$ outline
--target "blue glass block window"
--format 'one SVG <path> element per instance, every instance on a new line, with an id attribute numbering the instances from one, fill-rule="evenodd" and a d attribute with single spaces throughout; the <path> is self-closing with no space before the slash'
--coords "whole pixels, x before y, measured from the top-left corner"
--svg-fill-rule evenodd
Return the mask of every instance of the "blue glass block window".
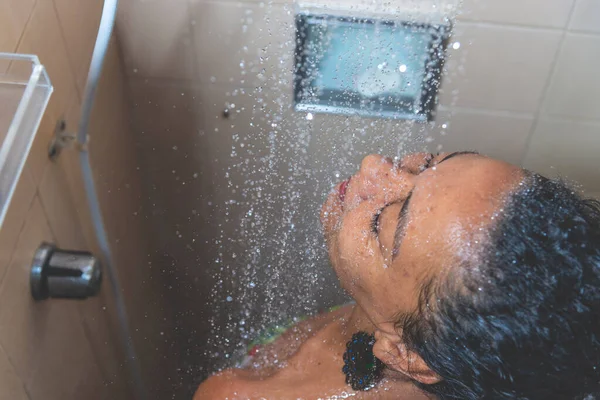
<path id="1" fill-rule="evenodd" d="M 296 111 L 320 112 L 403 119 L 430 120 L 440 81 L 448 30 L 446 26 L 400 22 L 394 22 L 323 15 L 298 14 L 296 18 L 296 61 L 294 90 Z"/>

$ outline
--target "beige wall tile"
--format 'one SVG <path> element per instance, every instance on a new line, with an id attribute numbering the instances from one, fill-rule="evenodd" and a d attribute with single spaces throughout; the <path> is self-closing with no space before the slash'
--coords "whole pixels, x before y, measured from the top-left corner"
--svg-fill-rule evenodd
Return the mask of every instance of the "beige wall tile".
<path id="1" fill-rule="evenodd" d="M 121 2 L 118 18 L 117 30 L 122 43 L 127 75 L 146 77 L 188 79 L 193 76 L 194 66 L 194 54 L 192 42 L 191 27 L 187 1 L 183 0 L 166 1 L 156 0 L 148 1 L 130 0 Z"/>
<path id="2" fill-rule="evenodd" d="M 52 1 L 38 1 L 34 9 L 26 30 L 18 48 L 18 52 L 37 54 L 42 64 L 47 68 L 54 90 L 31 149 L 28 161 L 36 184 L 40 182 L 45 168 L 48 162 L 47 153 L 48 145 L 54 133 L 54 129 L 57 119 L 66 113 L 76 92 L 74 76 L 71 70 L 66 49 L 54 7 Z"/>
<path id="3" fill-rule="evenodd" d="M 121 352 L 121 344 L 118 340 L 117 330 L 112 317 L 116 312 L 113 296 L 105 265 L 105 278 L 99 295 L 78 304 L 79 313 L 88 339 L 95 357 L 98 363 L 105 382 L 117 399 L 128 399 L 132 398 L 127 384 L 129 376 L 125 366 L 125 358 Z"/>
<path id="4" fill-rule="evenodd" d="M 600 83 L 596 67 L 600 61 L 600 36 L 573 34 L 568 33 L 565 38 L 557 62 L 553 78 L 546 97 L 544 108 L 546 113 L 556 116 L 577 117 L 596 119 L 600 119 L 598 111 L 600 104 Z"/>
<path id="5" fill-rule="evenodd" d="M 0 283 L 8 267 L 20 234 L 33 201 L 36 189 L 29 169 L 25 168 L 22 173 L 18 183 L 6 216 L 0 232 Z"/>
<path id="6" fill-rule="evenodd" d="M 0 26 L 2 31 L 0 35 L 0 52 L 14 52 L 31 13 L 35 0 L 25 0 L 16 2 L 14 1 L 10 2 L 4 1 L 0 2 Z"/>
<path id="7" fill-rule="evenodd" d="M 76 128 L 71 121 L 73 118 L 73 113 L 69 112 L 69 106 L 59 109 L 56 108 L 56 103 L 52 103 L 52 97 L 51 102 L 43 116 L 33 141 L 31 149 L 26 162 L 30 169 L 36 185 L 40 183 L 46 168 L 50 162 L 48 154 L 49 146 L 55 134 L 56 126 L 60 119 L 66 119 L 68 127 L 70 132 L 75 132 Z M 77 94 L 74 88 L 69 99 L 69 104 L 77 100 Z"/>
<path id="8" fill-rule="evenodd" d="M 19 237 L 18 243 L 8 270 L 0 287 L 0 302 L 4 305 L 0 310 L 0 342 L 18 374 L 25 383 L 29 379 L 38 360 L 40 349 L 40 341 L 47 326 L 52 323 L 51 307 L 49 302 L 36 304 L 31 297 L 29 283 L 30 266 L 35 252 L 43 240 L 52 242 L 53 238 L 39 199 L 36 198 L 27 216 L 25 225 Z"/>
<path id="9" fill-rule="evenodd" d="M 541 118 L 533 135 L 525 160 L 524 166 L 537 172 L 551 176 L 560 176 L 580 183 L 586 191 L 595 192 L 600 191 L 600 184 L 598 178 L 600 174 L 600 165 L 597 160 L 600 152 L 600 142 L 598 138 L 600 134 L 600 123 L 589 123 L 545 118 Z"/>
<path id="10" fill-rule="evenodd" d="M 88 387 L 93 379 L 103 382 L 101 374 L 88 375 L 84 372 L 85 368 L 98 368 L 89 343 L 85 335 L 78 313 L 77 302 L 54 300 L 36 303 L 31 298 L 29 284 L 30 267 L 34 252 L 42 241 L 54 242 L 40 199 L 36 197 L 29 213 L 8 271 L 0 289 L 0 299 L 5 306 L 0 310 L 0 341 L 16 371 L 27 387 L 30 399 L 71 398 L 77 389 Z"/>
<path id="11" fill-rule="evenodd" d="M 569 29 L 575 31 L 580 31 L 600 33 L 600 2 L 597 0 L 577 0 L 574 11 L 569 24 Z"/>
<path id="12" fill-rule="evenodd" d="M 6 354 L 0 346 L 0 385 L 1 391 L 0 396 L 0 400 L 30 400 L 25 390 L 25 385 L 17 375 Z"/>
<path id="13" fill-rule="evenodd" d="M 262 86 L 272 88 L 279 85 L 291 88 L 295 37 L 294 9 L 291 5 L 262 3 L 264 6 L 254 3 L 222 2 L 192 2 L 191 11 L 199 73 L 196 78 L 204 83 L 233 83 L 237 85 L 248 87 Z"/>
<path id="14" fill-rule="evenodd" d="M 57 159 L 46 163 L 38 188 L 38 192 L 50 224 L 51 229 L 57 241 L 57 245 L 63 248 L 85 250 L 95 250 L 89 248 L 90 240 L 82 229 L 82 225 L 87 222 L 87 200 L 79 165 L 79 153 L 74 146 L 62 150 Z M 67 132 L 74 133 L 78 128 L 80 105 L 78 98 L 74 93 L 66 113 L 62 116 L 67 124 Z M 46 140 L 38 140 L 38 149 L 32 155 L 32 160 L 47 159 L 47 145 Z M 37 132 L 41 134 L 48 134 L 48 132 Z M 48 142 L 52 139 L 48 138 Z"/>
<path id="15" fill-rule="evenodd" d="M 100 0 L 77 1 L 65 0 L 54 0 L 54 2 L 62 30 L 72 68 L 74 72 L 80 95 L 82 95 L 85 87 L 88 71 L 101 17 L 102 9 L 104 1 Z"/>
<path id="16" fill-rule="evenodd" d="M 64 113 L 70 101 L 70 97 L 75 88 L 74 77 L 69 63 L 68 54 L 62 36 L 61 30 L 55 10 L 53 1 L 37 1 L 26 29 L 16 52 L 28 54 L 36 54 L 47 70 L 54 89 L 49 107 L 57 113 Z"/>
<path id="17" fill-rule="evenodd" d="M 105 381 L 97 378 L 102 375 L 96 364 L 92 362 L 88 362 L 88 363 L 81 365 L 78 375 L 80 377 L 79 381 L 75 384 L 72 396 L 73 399 L 99 400 L 126 399 L 126 393 L 120 393 L 112 390 L 116 388 L 109 386 Z"/>
<path id="18" fill-rule="evenodd" d="M 494 22 L 499 23 L 546 27 L 564 28 L 567 24 L 574 0 L 530 0 L 526 1 L 514 0 L 463 0 L 461 7 L 461 12 L 460 19 Z"/>
<path id="19" fill-rule="evenodd" d="M 126 83 L 121 66 L 117 42 L 113 39 L 105 64 L 105 68 L 99 86 L 90 128 L 91 141 L 90 148 L 94 177 L 115 264 L 120 280 L 134 338 L 134 342 L 146 382 L 153 389 L 168 384 L 168 375 L 176 371 L 177 365 L 167 364 L 177 356 L 164 360 L 167 344 L 160 332 L 170 331 L 164 324 L 164 294 L 168 289 L 159 278 L 159 268 L 153 269 L 149 262 L 155 250 L 149 246 L 149 231 L 146 225 L 140 166 L 137 153 L 137 139 L 132 132 L 130 105 L 125 93 Z M 154 366 L 161 362 L 167 367 L 157 370 Z"/>
<path id="20" fill-rule="evenodd" d="M 54 299 L 48 303 L 45 312 L 46 323 L 35 334 L 37 356 L 35 365 L 33 366 L 26 384 L 31 400 L 60 399 L 78 398 L 76 394 L 89 388 L 91 382 L 95 381 L 97 385 L 102 385 L 103 381 L 89 344 L 86 338 L 76 311 L 76 302 L 69 300 L 58 301 Z"/>
<path id="21" fill-rule="evenodd" d="M 451 57 L 446 64 L 448 72 L 442 81 L 440 97 L 441 105 L 523 112 L 534 112 L 537 108 L 544 88 L 549 77 L 552 62 L 557 52 L 561 36 L 561 32 L 494 26 L 483 26 L 460 22 L 456 27 L 452 41 L 461 43 L 460 49 L 450 51 Z"/>
<path id="22" fill-rule="evenodd" d="M 47 216 L 50 227 L 56 240 L 56 245 L 64 249 L 81 250 L 87 250 L 87 244 L 80 225 L 77 210 L 73 201 L 71 191 L 66 177 L 63 171 L 57 163 L 50 163 L 46 169 L 38 189 L 39 196 Z"/>

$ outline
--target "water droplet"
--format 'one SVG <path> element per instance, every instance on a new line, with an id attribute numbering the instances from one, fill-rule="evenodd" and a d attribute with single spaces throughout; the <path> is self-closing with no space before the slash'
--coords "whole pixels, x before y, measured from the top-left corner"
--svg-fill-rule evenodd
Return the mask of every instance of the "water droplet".
<path id="1" fill-rule="evenodd" d="M 312 113 L 308 113 L 306 116 L 306 119 L 310 121 L 311 119 L 312 121 L 314 117 Z"/>
<path id="2" fill-rule="evenodd" d="M 460 42 L 455 42 L 452 44 L 452 48 L 455 50 L 458 50 L 461 46 Z"/>
<path id="3" fill-rule="evenodd" d="M 227 302 L 232 302 L 233 300 L 234 299 L 230 296 L 227 296 L 226 299 Z"/>
<path id="4" fill-rule="evenodd" d="M 404 64 L 402 64 L 401 66 L 400 64 L 399 71 L 403 73 L 407 71 L 407 66 Z"/>

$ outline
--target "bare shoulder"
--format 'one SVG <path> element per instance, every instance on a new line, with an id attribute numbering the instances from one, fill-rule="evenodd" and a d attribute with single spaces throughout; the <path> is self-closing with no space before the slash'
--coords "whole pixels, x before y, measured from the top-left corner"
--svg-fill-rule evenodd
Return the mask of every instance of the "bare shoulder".
<path id="1" fill-rule="evenodd" d="M 193 400 L 223 400 L 246 399 L 248 398 L 248 392 L 251 381 L 247 379 L 241 374 L 239 370 L 229 369 L 221 372 L 210 377 L 199 386 L 194 396 Z"/>

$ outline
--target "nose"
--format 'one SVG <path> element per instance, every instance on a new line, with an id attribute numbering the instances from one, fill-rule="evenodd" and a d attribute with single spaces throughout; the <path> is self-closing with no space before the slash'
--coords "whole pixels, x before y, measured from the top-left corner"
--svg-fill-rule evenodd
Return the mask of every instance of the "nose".
<path id="1" fill-rule="evenodd" d="M 361 175 L 370 178 L 375 178 L 380 176 L 385 173 L 390 171 L 394 166 L 392 159 L 375 154 L 371 154 L 363 158 L 359 170 Z"/>
<path id="2" fill-rule="evenodd" d="M 359 171 L 352 179 L 351 187 L 352 191 L 351 197 L 357 201 L 382 197 L 389 201 L 394 197 L 396 192 L 403 189 L 406 185 L 410 184 L 412 175 L 397 166 L 390 158 L 372 154 L 367 156 L 362 160 Z"/>

